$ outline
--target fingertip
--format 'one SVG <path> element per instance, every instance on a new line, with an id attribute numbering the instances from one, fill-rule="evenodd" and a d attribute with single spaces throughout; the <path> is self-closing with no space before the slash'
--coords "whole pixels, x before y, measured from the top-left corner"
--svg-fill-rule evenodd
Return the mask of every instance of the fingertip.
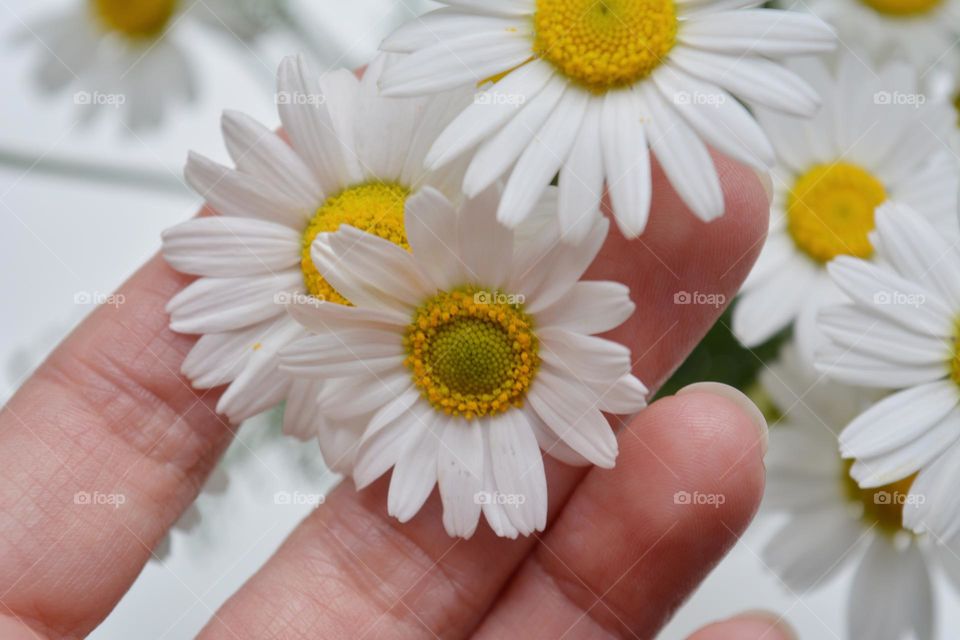
<path id="1" fill-rule="evenodd" d="M 752 612 L 739 614 L 729 619 L 711 624 L 699 630 L 689 637 L 688 640 L 796 640 L 797 636 L 783 617 L 771 612 Z"/>

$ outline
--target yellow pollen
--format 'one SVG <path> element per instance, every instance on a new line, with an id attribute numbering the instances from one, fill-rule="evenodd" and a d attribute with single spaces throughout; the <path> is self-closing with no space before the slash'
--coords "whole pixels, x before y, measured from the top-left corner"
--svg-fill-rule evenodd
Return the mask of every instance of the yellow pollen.
<path id="1" fill-rule="evenodd" d="M 521 406 L 539 367 L 538 341 L 533 331 L 531 318 L 505 294 L 485 291 L 474 287 L 465 287 L 447 292 L 440 292 L 423 303 L 416 311 L 404 339 L 407 355 L 405 363 L 422 395 L 438 411 L 468 419 L 497 414 Z"/>
<path id="2" fill-rule="evenodd" d="M 91 0 L 94 13 L 101 23 L 107 30 L 117 32 L 129 38 L 148 38 L 160 35 L 163 31 L 176 11 L 178 0 Z"/>
<path id="3" fill-rule="evenodd" d="M 886 190 L 881 182 L 859 166 L 846 163 L 817 165 L 797 179 L 788 197 L 787 208 L 787 228 L 797 247 L 814 260 L 825 263 L 840 255 L 850 255 L 862 258 L 869 258 L 874 251 L 867 235 L 875 228 L 874 212 L 877 206 L 886 201 Z"/>
<path id="4" fill-rule="evenodd" d="M 678 25 L 674 0 L 537 0 L 534 18 L 534 54 L 551 64 L 567 77 L 597 94 L 631 85 L 647 77 L 664 59 L 675 45 Z"/>
<path id="5" fill-rule="evenodd" d="M 904 530 L 902 525 L 903 515 L 903 510 L 916 474 L 907 477 L 895 482 L 877 488 L 867 489 L 860 488 L 849 473 L 853 461 L 847 460 L 844 464 L 844 471 L 842 480 L 847 498 L 852 502 L 862 507 L 862 517 L 865 522 L 883 532 L 892 535 Z"/>
<path id="6" fill-rule="evenodd" d="M 404 204 L 410 192 L 408 188 L 395 183 L 367 183 L 349 188 L 327 199 L 316 212 L 303 233 L 302 240 L 301 267 L 307 292 L 321 300 L 343 304 L 350 304 L 348 300 L 338 293 L 322 276 L 315 267 L 310 254 L 311 246 L 317 235 L 324 232 L 335 232 L 344 224 L 352 226 L 362 231 L 378 236 L 409 250 L 404 227 Z"/>
<path id="7" fill-rule="evenodd" d="M 873 9 L 879 13 L 895 16 L 917 16 L 928 12 L 939 6 L 943 0 L 861 0 L 864 4 Z"/>

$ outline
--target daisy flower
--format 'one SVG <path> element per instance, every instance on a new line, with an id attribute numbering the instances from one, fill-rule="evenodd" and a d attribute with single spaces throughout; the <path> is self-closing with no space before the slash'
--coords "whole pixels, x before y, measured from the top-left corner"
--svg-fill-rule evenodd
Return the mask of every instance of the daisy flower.
<path id="1" fill-rule="evenodd" d="M 79 90 L 73 96 L 75 103 L 85 110 L 84 118 L 89 119 L 105 108 L 123 110 L 125 122 L 132 129 L 156 126 L 171 103 L 191 101 L 195 97 L 196 83 L 188 57 L 176 40 L 183 27 L 192 22 L 211 26 L 237 37 L 251 38 L 267 24 L 257 20 L 250 7 L 232 0 L 206 0 L 197 4 L 179 0 L 80 0 L 73 7 L 32 24 L 20 39 L 39 40 L 42 57 L 36 71 L 36 78 L 41 87 L 48 90 L 59 90 L 75 83 Z"/>
<path id="2" fill-rule="evenodd" d="M 609 224 L 602 218 L 580 245 L 543 241 L 536 247 L 515 242 L 513 230 L 495 221 L 500 192 L 495 185 L 458 208 L 430 187 L 406 201 L 406 228 L 412 252 L 348 226 L 317 238 L 312 249 L 313 260 L 326 279 L 357 306 L 305 302 L 291 306 L 292 315 L 315 334 L 281 351 L 282 368 L 292 374 L 330 381 L 337 388 L 321 411 L 332 422 L 342 419 L 341 436 L 347 442 L 351 434 L 356 448 L 352 477 L 361 490 L 392 468 L 387 511 L 402 522 L 414 517 L 437 484 L 443 506 L 443 523 L 450 536 L 471 537 L 482 513 L 496 534 L 512 538 L 544 529 L 547 511 L 547 486 L 540 448 L 564 462 L 613 467 L 618 450 L 616 437 L 603 413 L 632 414 L 645 406 L 646 389 L 633 375 L 629 348 L 593 335 L 619 327 L 635 310 L 627 288 L 619 283 L 578 281 L 603 244 Z"/>
<path id="3" fill-rule="evenodd" d="M 850 465 L 838 455 L 836 432 L 877 394 L 817 378 L 795 351 L 787 350 L 782 359 L 761 375 L 761 383 L 785 415 L 771 430 L 769 451 L 766 457 L 767 477 L 764 509 L 784 515 L 764 549 L 763 560 L 793 593 L 801 595 L 834 579 L 846 568 L 854 566 L 846 613 L 847 637 L 876 640 L 929 639 L 934 638 L 934 579 L 940 566 L 955 580 L 957 562 L 949 557 L 955 552 L 932 544 L 902 527 L 903 510 L 921 498 L 910 492 L 913 476 L 869 489 L 860 489 L 850 475 Z"/>
<path id="4" fill-rule="evenodd" d="M 877 212 L 877 229 L 874 241 L 884 262 L 873 263 L 847 255 L 837 259 L 829 266 L 830 275 L 852 302 L 821 310 L 818 325 L 830 341 L 818 352 L 816 363 L 820 370 L 842 382 L 895 391 L 853 419 L 839 437 L 843 457 L 856 459 L 849 473 L 863 488 L 875 488 L 918 474 L 910 491 L 925 498 L 906 506 L 904 524 L 916 532 L 932 531 L 938 539 L 948 539 L 960 532 L 960 498 L 956 489 L 960 467 L 960 352 L 958 346 L 960 319 L 960 255 L 956 242 L 948 243 L 940 232 L 916 213 L 904 207 L 886 205 Z"/>
<path id="5" fill-rule="evenodd" d="M 769 141 L 740 100 L 798 115 L 812 115 L 819 104 L 812 88 L 770 58 L 822 52 L 835 46 L 831 30 L 814 16 L 771 10 L 737 10 L 762 3 L 758 0 L 442 0 L 447 5 L 403 26 L 381 45 L 385 51 L 411 53 L 386 72 L 381 83 L 384 95 L 407 96 L 431 93 L 461 86 L 487 87 L 443 133 L 427 155 L 427 166 L 434 169 L 469 152 L 471 162 L 462 187 L 472 197 L 503 175 L 510 173 L 497 216 L 504 224 L 515 225 L 526 217 L 545 188 L 559 171 L 560 198 L 559 217 L 566 237 L 577 243 L 600 216 L 600 201 L 606 183 L 619 227 L 629 238 L 641 234 L 647 222 L 651 196 L 649 147 L 681 197 L 702 220 L 709 221 L 724 213 L 723 191 L 706 144 L 765 172 L 774 159 Z"/>
<path id="6" fill-rule="evenodd" d="M 783 329 L 793 326 L 803 354 L 810 359 L 820 338 L 815 329 L 816 310 L 824 304 L 843 300 L 827 274 L 827 263 L 841 255 L 870 259 L 875 251 L 870 239 L 876 207 L 886 202 L 904 203 L 930 218 L 946 232 L 956 234 L 958 166 L 955 158 L 943 145 L 941 133 L 949 127 L 952 116 L 943 105 L 927 104 L 918 89 L 916 72 L 898 63 L 868 74 L 854 54 L 839 55 L 834 73 L 818 60 L 807 60 L 793 67 L 824 96 L 824 107 L 814 119 L 805 122 L 758 109 L 757 117 L 771 136 L 777 155 L 777 164 L 773 174 L 774 192 L 768 236 L 759 260 L 742 288 L 739 300 L 733 311 L 733 332 L 748 347 L 759 345 Z"/>
<path id="7" fill-rule="evenodd" d="M 277 369 L 277 350 L 306 333 L 285 311 L 286 303 L 301 295 L 342 303 L 347 301 L 319 274 L 310 258 L 310 245 L 316 235 L 347 223 L 402 246 L 408 245 L 403 223 L 403 204 L 407 197 L 428 183 L 449 190 L 460 178 L 449 173 L 424 174 L 422 167 L 423 154 L 442 126 L 469 96 L 449 94 L 433 99 L 383 99 L 375 87 L 385 61 L 382 56 L 372 62 L 361 81 L 346 69 L 315 76 L 303 58 L 284 58 L 278 71 L 278 107 L 285 138 L 242 114 L 227 112 L 222 120 L 225 143 L 236 170 L 191 153 L 185 169 L 186 180 L 220 215 L 195 218 L 164 232 L 162 254 L 176 270 L 201 277 L 169 301 L 170 327 L 177 332 L 203 334 L 184 362 L 182 370 L 197 388 L 212 388 L 229 383 L 216 408 L 237 423 L 286 399 L 284 430 L 306 438 L 314 433 L 314 400 L 320 388 L 314 381 L 293 381 Z"/>
<path id="8" fill-rule="evenodd" d="M 901 58 L 907 60 L 925 75 L 933 65 L 943 64 L 956 68 L 956 41 L 960 34 L 960 0 L 808 0 L 801 2 L 782 0 L 779 4 L 805 8 L 833 25 L 844 42 L 862 46 L 876 60 Z"/>

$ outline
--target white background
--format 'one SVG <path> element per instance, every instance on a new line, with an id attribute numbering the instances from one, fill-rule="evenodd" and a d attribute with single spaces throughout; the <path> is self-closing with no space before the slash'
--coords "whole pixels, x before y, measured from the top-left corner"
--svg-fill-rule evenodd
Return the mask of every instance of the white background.
<path id="1" fill-rule="evenodd" d="M 107 294 L 158 249 L 161 230 L 192 215 L 199 200 L 184 189 L 150 190 L 66 178 L 10 165 L 0 167 L 0 366 L 0 401 L 11 395 L 31 365 L 46 353 L 90 307 L 75 303 L 76 294 Z M 269 83 L 277 60 L 294 46 L 283 36 L 270 37 L 253 57 L 197 28 L 178 35 L 197 64 L 203 92 L 199 104 L 177 110 L 162 132 L 133 134 L 107 118 L 87 128 L 77 126 L 72 91 L 52 96 L 37 93 L 30 73 L 44 46 L 34 39 L 15 46 L 10 37 L 37 18 L 70 6 L 70 1 L 0 0 L 0 149 L 56 159 L 86 159 L 148 169 L 177 183 L 188 147 L 217 158 L 225 158 L 217 125 L 220 109 L 241 109 L 270 125 L 277 124 Z M 315 448 L 258 437 L 268 420 L 245 428 L 252 442 L 231 449 L 231 483 L 226 496 L 201 498 L 204 523 L 192 534 L 174 533 L 173 554 L 162 563 L 150 562 L 135 586 L 93 637 L 100 639 L 191 638 L 229 594 L 266 559 L 309 507 L 275 505 L 275 491 L 323 492 L 332 479 L 290 462 L 291 456 L 311 457 Z M 783 612 L 804 639 L 846 638 L 842 617 L 851 575 L 849 567 L 829 586 L 809 595 L 792 595 L 759 561 L 760 549 L 771 532 L 770 521 L 761 521 L 711 576 L 661 636 L 681 639 L 704 623 L 752 608 Z M 325 0 L 312 3 L 311 23 L 321 29 L 324 49 L 341 54 L 343 66 L 360 66 L 374 53 L 377 42 L 411 10 L 391 0 Z M 955 595 L 942 585 L 939 598 L 940 630 L 960 628 Z M 420 10 L 429 3 L 408 1 L 407 6 Z"/>

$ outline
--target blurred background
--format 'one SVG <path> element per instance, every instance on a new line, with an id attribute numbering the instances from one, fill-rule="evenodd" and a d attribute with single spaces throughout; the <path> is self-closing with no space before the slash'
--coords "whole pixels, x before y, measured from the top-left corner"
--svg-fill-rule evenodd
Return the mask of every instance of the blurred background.
<path id="1" fill-rule="evenodd" d="M 362 66 L 372 57 L 381 38 L 406 19 L 436 6 L 427 0 L 289 0 L 201 0 L 170 29 L 168 58 L 191 70 L 168 96 L 161 81 L 171 69 L 133 58 L 122 79 L 147 91 L 139 104 L 116 101 L 102 70 L 87 65 L 92 50 L 64 36 L 78 36 L 77 18 L 88 0 L 0 0 L 0 76 L 4 90 L 0 99 L 0 294 L 3 304 L 0 350 L 0 401 L 5 401 L 58 341 L 97 304 L 111 304 L 110 292 L 159 248 L 160 231 L 193 215 L 201 202 L 180 180 L 188 148 L 225 162 L 218 119 L 223 108 L 238 109 L 273 127 L 278 124 L 272 90 L 275 68 L 282 55 L 306 50 L 319 68 Z M 338 481 L 322 467 L 316 446 L 280 438 L 276 411 L 247 422 L 207 489 L 121 603 L 91 637 L 102 640 L 191 638 L 235 589 L 262 564 L 295 525 L 315 504 L 304 496 L 322 496 Z M 683 638 L 703 624 L 749 608 L 782 612 L 803 638 L 846 638 L 843 619 L 852 566 L 824 588 L 808 594 L 792 593 L 762 562 L 759 551 L 779 521 L 762 517 L 661 634 L 667 640 Z M 696 379 L 720 379 L 749 389 L 761 360 L 735 346 L 723 320 L 666 390 Z M 937 589 L 940 629 L 960 629 L 960 617 L 950 589 Z M 95 54 L 116 63 L 130 52 L 103 52 L 112 43 L 98 43 Z M 773 354 L 775 344 L 757 353 Z"/>

